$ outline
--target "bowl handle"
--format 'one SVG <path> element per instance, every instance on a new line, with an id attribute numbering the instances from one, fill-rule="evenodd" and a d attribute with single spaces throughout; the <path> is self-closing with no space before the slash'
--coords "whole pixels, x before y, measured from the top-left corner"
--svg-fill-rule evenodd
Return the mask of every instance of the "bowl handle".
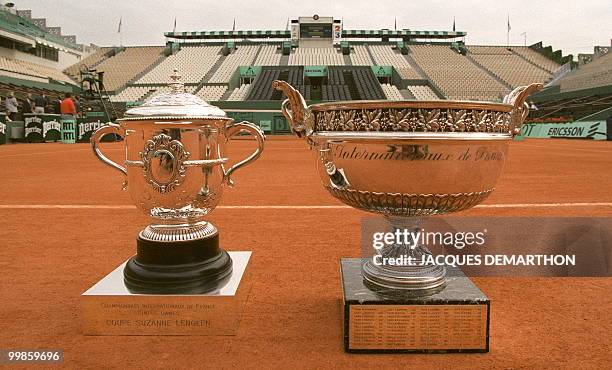
<path id="1" fill-rule="evenodd" d="M 234 123 L 226 127 L 226 139 L 228 140 L 233 136 L 241 132 L 247 132 L 256 138 L 258 147 L 249 157 L 233 165 L 226 171 L 222 163 L 223 173 L 223 180 L 231 187 L 233 187 L 234 183 L 231 176 L 234 171 L 244 166 L 257 159 L 261 154 L 264 148 L 265 136 L 260 127 L 252 123 L 244 121 L 239 123 Z"/>
<path id="2" fill-rule="evenodd" d="M 125 175 L 127 175 L 127 171 L 126 168 L 112 161 L 105 156 L 101 151 L 98 146 L 98 145 L 103 137 L 109 134 L 115 134 L 120 136 L 124 136 L 121 131 L 120 125 L 113 123 L 109 123 L 106 125 L 101 127 L 94 132 L 91 136 L 90 141 L 93 151 L 97 158 L 107 165 L 121 172 Z"/>
<path id="3" fill-rule="evenodd" d="M 514 106 L 511 112 L 512 128 L 511 132 L 513 136 L 518 135 L 520 132 L 522 124 L 529 114 L 529 106 L 526 102 L 527 97 L 532 93 L 540 90 L 543 88 L 543 84 L 539 83 L 532 83 L 531 85 L 518 87 L 511 92 L 504 98 L 504 102 Z"/>
<path id="4" fill-rule="evenodd" d="M 272 83 L 272 87 L 277 90 L 284 92 L 287 97 L 283 102 L 281 106 L 282 112 L 288 121 L 292 131 L 297 137 L 307 137 L 311 135 L 314 130 L 314 118 L 310 109 L 307 105 L 302 95 L 298 91 L 285 81 L 280 80 L 276 80 Z"/>

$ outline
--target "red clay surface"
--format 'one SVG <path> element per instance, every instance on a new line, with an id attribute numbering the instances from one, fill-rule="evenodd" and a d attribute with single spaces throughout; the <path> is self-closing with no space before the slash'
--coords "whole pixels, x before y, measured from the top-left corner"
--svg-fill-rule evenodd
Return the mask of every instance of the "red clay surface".
<path id="1" fill-rule="evenodd" d="M 3 171 L 0 180 L 0 267 L 2 329 L 0 348 L 63 348 L 67 368 L 172 368 L 219 367 L 334 368 L 340 367 L 489 368 L 610 368 L 612 335 L 612 278 L 476 278 L 472 279 L 491 298 L 491 352 L 485 354 L 409 355 L 350 355 L 343 352 L 339 257 L 359 257 L 359 222 L 367 214 L 351 209 L 216 209 L 209 218 L 220 229 L 223 247 L 230 250 L 252 250 L 253 285 L 237 337 L 93 337 L 80 335 L 79 295 L 134 253 L 136 232 L 147 224 L 147 219 L 135 209 L 21 209 L 18 205 L 132 205 L 128 193 L 121 190 L 122 175 L 95 160 L 87 144 L 25 144 L 0 146 Z M 515 215 L 599 216 L 612 217 L 612 205 L 540 207 L 532 204 L 553 203 L 612 203 L 612 142 L 530 140 L 512 143 L 506 169 L 493 195 L 484 204 L 522 204 L 514 208 L 475 208 L 462 214 L 484 216 Z M 271 138 L 261 159 L 235 174 L 236 189 L 226 189 L 221 205 L 342 205 L 324 191 L 315 172 L 314 161 L 304 142 L 285 138 Z M 230 158 L 246 156 L 255 142 L 233 140 Z M 112 157 L 119 159 L 122 153 L 121 143 L 104 145 Z"/>

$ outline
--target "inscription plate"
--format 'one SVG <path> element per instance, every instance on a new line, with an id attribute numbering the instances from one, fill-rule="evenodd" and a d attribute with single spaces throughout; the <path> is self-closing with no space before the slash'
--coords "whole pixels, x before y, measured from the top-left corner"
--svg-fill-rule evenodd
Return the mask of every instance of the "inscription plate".
<path id="1" fill-rule="evenodd" d="M 84 335 L 236 335 L 251 285 L 250 272 L 248 268 L 251 252 L 228 252 L 233 261 L 233 273 L 227 283 L 218 290 L 207 294 L 191 295 L 170 295 L 136 294 L 129 293 L 123 283 L 123 273 L 124 263 L 83 294 L 81 298 L 82 330 Z"/>
<path id="2" fill-rule="evenodd" d="M 349 349 L 420 349 L 424 350 L 463 349 L 486 349 L 487 313 L 487 305 L 351 305 L 349 323 Z"/>
<path id="3" fill-rule="evenodd" d="M 344 328 L 345 351 L 352 353 L 383 353 L 406 352 L 429 353 L 466 352 L 489 352 L 489 315 L 490 301 L 468 278 L 459 271 L 449 271 L 446 288 L 431 295 L 417 297 L 399 294 L 395 291 L 387 292 L 374 292 L 364 285 L 361 270 L 362 260 L 358 258 L 341 259 L 341 271 L 343 288 Z"/>

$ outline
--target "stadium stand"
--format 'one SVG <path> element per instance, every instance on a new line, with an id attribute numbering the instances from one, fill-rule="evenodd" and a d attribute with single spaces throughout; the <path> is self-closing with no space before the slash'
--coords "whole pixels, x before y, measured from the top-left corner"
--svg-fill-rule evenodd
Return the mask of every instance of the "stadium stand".
<path id="1" fill-rule="evenodd" d="M 444 93 L 450 99 L 493 100 L 499 100 L 510 91 L 509 89 L 483 71 L 464 56 L 457 53 L 447 46 L 443 45 L 410 45 L 411 55 L 428 76 Z"/>
<path id="2" fill-rule="evenodd" d="M 532 63 L 546 70 L 551 73 L 552 73 L 561 66 L 559 64 L 534 50 L 528 47 L 512 46 L 511 49 L 516 54 L 521 56 Z"/>
<path id="3" fill-rule="evenodd" d="M 66 75 L 59 70 L 54 68 L 24 61 L 18 61 L 22 64 L 28 68 L 44 76 L 54 80 L 62 82 L 72 84 L 76 83 Z"/>
<path id="4" fill-rule="evenodd" d="M 421 85 L 417 85 L 413 86 L 407 86 L 407 88 L 414 97 L 418 100 L 436 100 L 440 99 L 435 93 L 429 86 Z"/>
<path id="5" fill-rule="evenodd" d="M 80 74 L 79 74 L 81 66 L 85 65 L 88 68 L 93 68 L 108 57 L 108 53 L 113 48 L 106 47 L 98 48 L 98 49 L 83 59 L 79 62 L 65 69 L 64 72 L 71 77 L 74 81 L 78 81 Z"/>
<path id="6" fill-rule="evenodd" d="M 513 87 L 527 85 L 534 81 L 546 82 L 553 76 L 550 72 L 529 62 L 520 56 L 513 53 L 512 51 L 505 47 L 479 46 L 468 46 L 468 55 L 474 59 L 474 61 Z"/>
<path id="7" fill-rule="evenodd" d="M 381 86 L 385 95 L 388 100 L 404 100 L 404 99 L 399 90 L 394 85 L 388 84 L 381 84 Z"/>
<path id="8" fill-rule="evenodd" d="M 135 82 L 135 84 L 158 84 L 166 82 L 174 69 L 178 68 L 182 76 L 182 80 L 186 83 L 199 83 L 221 56 L 222 46 L 215 45 L 213 46 L 184 46 L 175 54 L 168 57 Z"/>
<path id="9" fill-rule="evenodd" d="M 259 66 L 268 66 L 279 65 L 282 55 L 279 49 L 278 45 L 266 45 L 262 45 L 256 60 L 252 65 Z"/>
<path id="10" fill-rule="evenodd" d="M 281 95 L 267 90 L 274 79 L 291 79 L 294 85 L 310 99 L 318 100 L 383 99 L 387 96 L 396 99 L 414 98 L 429 100 L 441 98 L 428 86 L 410 84 L 403 93 L 395 86 L 380 87 L 374 75 L 364 70 L 354 70 L 343 57 L 338 48 L 330 47 L 296 47 L 288 57 L 288 67 L 280 66 L 282 56 L 280 44 L 264 44 L 258 45 L 237 43 L 236 50 L 224 57 L 220 54 L 224 46 L 214 45 L 183 46 L 176 54 L 162 59 L 157 66 L 155 56 L 151 56 L 146 66 L 122 74 L 124 78 L 114 82 L 112 76 L 114 68 L 108 68 L 106 80 L 107 90 L 117 90 L 141 71 L 156 65 L 130 86 L 165 84 L 173 68 L 178 67 L 185 83 L 193 84 L 206 83 L 198 92 L 206 100 L 230 99 L 234 100 L 279 100 Z M 509 92 L 510 88 L 536 81 L 543 83 L 551 79 L 551 73 L 515 52 L 518 48 L 536 62 L 539 56 L 546 58 L 533 49 L 519 47 L 508 48 L 499 46 L 469 46 L 467 56 L 461 55 L 445 44 L 433 45 L 411 44 L 408 58 L 395 49 L 393 44 L 354 44 L 348 59 L 353 66 L 389 65 L 394 68 L 403 80 L 428 80 L 446 97 L 452 99 L 497 100 Z M 247 81 L 250 86 L 243 88 L 229 83 L 240 66 L 257 65 L 265 67 L 254 81 Z M 134 47 L 100 62 L 98 69 L 108 66 L 130 64 L 139 65 L 141 54 Z M 319 65 L 328 66 L 329 76 L 321 83 L 294 77 L 301 73 L 292 67 Z M 113 101 L 122 101 L 127 97 L 144 97 L 139 89 L 122 92 Z M 160 48 L 150 48 L 157 53 L 161 52 Z M 557 65 L 552 60 L 547 66 Z M 224 84 L 223 88 L 215 85 Z"/>
<path id="11" fill-rule="evenodd" d="M 251 84 L 244 84 L 239 87 L 240 88 L 235 88 L 230 95 L 227 100 L 230 101 L 241 101 L 245 100 L 248 95 Z"/>
<path id="12" fill-rule="evenodd" d="M 170 88 L 167 86 L 129 86 L 117 94 L 109 96 L 112 102 L 120 102 L 139 101 L 144 100 L 149 97 L 160 93 L 169 92 Z M 191 93 L 195 90 L 195 86 L 185 86 L 185 90 Z"/>
<path id="13" fill-rule="evenodd" d="M 0 57 L 0 70 L 15 74 L 13 77 L 42 82 L 49 82 L 49 79 L 71 84 L 75 84 L 76 83 L 60 71 L 56 69 L 38 64 L 33 63 L 22 60 L 11 59 Z"/>
<path id="14" fill-rule="evenodd" d="M 4 74 L 8 76 L 34 81 L 43 82 L 47 82 L 46 78 L 38 73 L 34 71 L 29 69 L 23 65 L 17 60 L 0 57 L 0 71 Z"/>
<path id="15" fill-rule="evenodd" d="M 137 101 L 142 99 L 145 95 L 151 91 L 152 87 L 146 86 L 131 86 L 126 88 L 119 93 L 115 95 L 110 96 L 110 100 L 113 102 L 118 102 Z"/>
<path id="16" fill-rule="evenodd" d="M 348 88 L 349 95 L 342 100 L 374 100 L 385 99 L 385 95 L 380 84 L 373 73 L 370 67 L 330 67 L 329 72 L 329 85 L 346 85 Z M 341 100 L 332 96 L 330 100 Z"/>
<path id="17" fill-rule="evenodd" d="M 559 86 L 562 92 L 593 88 L 603 86 L 612 85 L 612 54 L 609 53 L 596 59 L 589 63 L 583 65 L 572 71 L 559 80 L 554 84 Z"/>
<path id="18" fill-rule="evenodd" d="M 554 123 L 561 122 L 571 122 L 577 120 L 604 120 L 609 119 L 612 112 L 612 53 L 596 53 L 602 46 L 595 46 L 595 53 L 587 60 L 573 65 L 574 69 L 567 72 L 553 82 L 547 85 L 544 90 L 530 96 L 531 102 L 536 105 L 537 110 L 531 110 L 530 119 L 534 122 Z M 566 70 L 567 64 L 562 67 Z"/>
<path id="19" fill-rule="evenodd" d="M 223 62 L 218 68 L 208 82 L 211 83 L 228 83 L 236 70 L 239 66 L 246 66 L 253 65 L 254 60 L 260 45 L 239 45 L 233 53 L 227 56 Z"/>
<path id="20" fill-rule="evenodd" d="M 401 77 L 405 79 L 422 79 L 418 72 L 414 70 L 405 57 L 401 54 L 392 49 L 391 45 L 367 45 L 370 49 L 376 65 L 387 66 L 393 66 L 398 72 Z"/>
<path id="21" fill-rule="evenodd" d="M 342 55 L 338 49 L 331 47 L 304 47 L 294 49 L 289 57 L 289 61 L 288 64 L 292 66 L 310 66 L 325 65 L 329 66 L 334 65 L 344 65 L 344 60 Z"/>
<path id="22" fill-rule="evenodd" d="M 350 56 L 351 61 L 353 66 L 370 66 L 375 64 L 371 57 L 366 45 L 355 45 L 352 50 Z"/>
<path id="23" fill-rule="evenodd" d="M 249 92 L 246 100 L 280 100 L 282 97 L 282 92 L 269 88 L 274 80 L 280 79 L 288 82 L 302 92 L 304 90 L 303 67 L 297 66 L 289 66 L 285 67 L 262 67 L 262 71 L 255 79 Z M 309 92 L 304 98 L 309 99 L 310 95 Z"/>
<path id="24" fill-rule="evenodd" d="M 223 85 L 205 85 L 195 94 L 206 101 L 216 101 L 220 100 L 227 90 L 227 86 Z"/>
<path id="25" fill-rule="evenodd" d="M 96 66 L 96 70 L 105 72 L 104 85 L 107 91 L 114 91 L 120 88 L 124 85 L 129 82 L 146 69 L 159 60 L 164 47 L 130 47 L 112 57 L 102 61 Z"/>

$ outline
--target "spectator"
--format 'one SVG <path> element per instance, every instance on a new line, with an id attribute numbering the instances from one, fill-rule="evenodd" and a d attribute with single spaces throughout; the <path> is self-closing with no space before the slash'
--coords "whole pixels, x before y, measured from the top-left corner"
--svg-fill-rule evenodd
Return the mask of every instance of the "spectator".
<path id="1" fill-rule="evenodd" d="M 60 110 L 62 117 L 63 120 L 74 120 L 77 113 L 75 105 L 70 93 L 66 93 L 65 95 L 65 99 L 61 101 L 60 106 Z"/>
<path id="2" fill-rule="evenodd" d="M 45 113 L 45 109 L 49 102 L 48 98 L 47 98 L 46 94 L 43 93 L 43 94 L 36 97 L 34 101 L 35 104 L 34 113 L 41 114 Z"/>
<path id="3" fill-rule="evenodd" d="M 32 95 L 29 93 L 28 93 L 23 103 L 22 108 L 23 114 L 29 113 L 33 113 L 34 111 L 34 103 L 32 100 Z"/>
<path id="4" fill-rule="evenodd" d="M 16 117 L 18 110 L 17 106 L 18 106 L 17 100 L 14 96 L 14 92 L 10 92 L 6 99 L 5 100 L 5 105 L 6 111 L 8 118 L 12 121 L 16 119 Z"/>
<path id="5" fill-rule="evenodd" d="M 53 102 L 53 113 L 57 114 L 61 114 L 61 106 L 62 100 L 60 96 L 58 96 Z"/>

